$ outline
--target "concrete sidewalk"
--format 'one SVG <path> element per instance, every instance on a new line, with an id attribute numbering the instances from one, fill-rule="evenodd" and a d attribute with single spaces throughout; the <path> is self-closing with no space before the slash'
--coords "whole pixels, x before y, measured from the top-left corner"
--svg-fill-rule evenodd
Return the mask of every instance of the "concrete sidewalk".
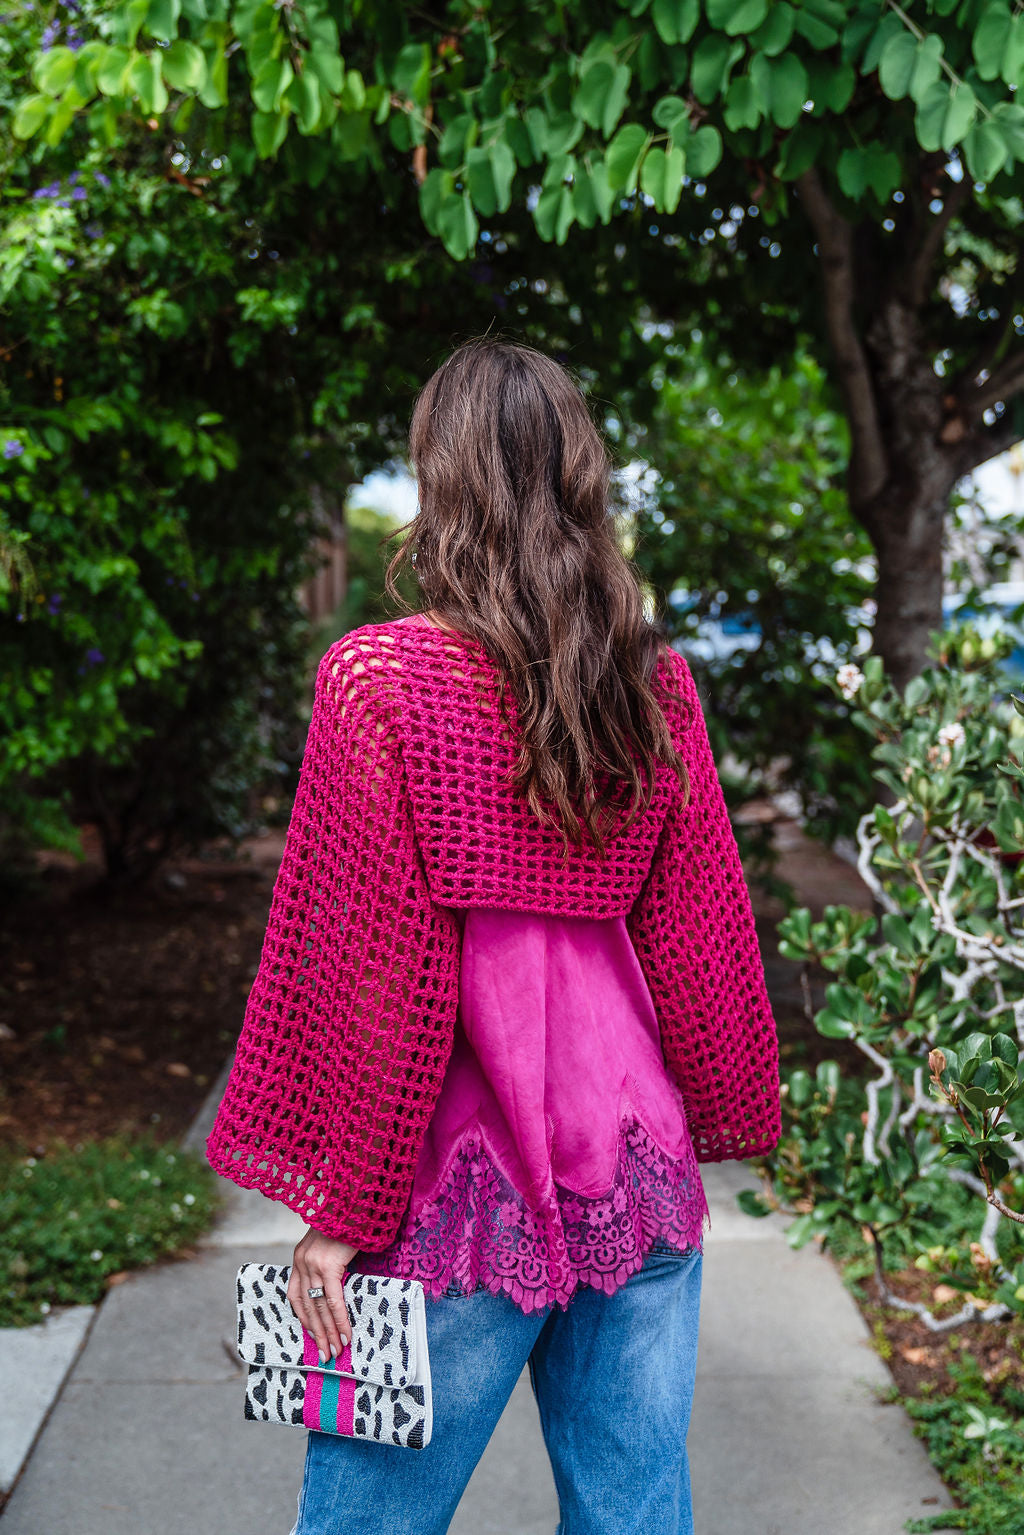
<path id="1" fill-rule="evenodd" d="M 285 1208 L 226 1184 L 228 1207 L 197 1258 L 142 1270 L 109 1292 L 1 1519 L 4 1535 L 286 1535 L 294 1522 L 306 1440 L 305 1432 L 247 1422 L 242 1418 L 243 1372 L 234 1352 L 234 1273 L 243 1260 L 286 1262 L 304 1228 Z M 905 1520 L 950 1504 L 900 1408 L 878 1404 L 874 1389 L 890 1384 L 887 1370 L 871 1349 L 862 1319 L 829 1262 L 812 1249 L 791 1254 L 774 1218 L 757 1222 L 736 1212 L 734 1195 L 747 1176 L 739 1166 L 705 1168 L 714 1226 L 706 1246 L 698 1387 L 689 1442 L 698 1535 L 900 1535 Z M 523 1377 L 460 1506 L 451 1535 L 553 1535 L 557 1504 L 527 1378 Z M 208 1127 L 202 1115 L 188 1141 L 201 1147 Z"/>

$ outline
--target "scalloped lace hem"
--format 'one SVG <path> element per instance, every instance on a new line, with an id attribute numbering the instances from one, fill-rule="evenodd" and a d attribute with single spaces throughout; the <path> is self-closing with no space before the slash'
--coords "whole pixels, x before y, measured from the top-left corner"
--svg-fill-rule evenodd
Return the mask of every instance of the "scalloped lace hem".
<path id="1" fill-rule="evenodd" d="M 427 1294 L 437 1299 L 446 1291 L 466 1295 L 482 1287 L 494 1295 L 506 1294 L 526 1313 L 553 1305 L 566 1306 L 578 1288 L 585 1285 L 611 1294 L 636 1272 L 655 1243 L 680 1250 L 700 1249 L 710 1213 L 693 1149 L 677 1159 L 666 1154 L 635 1119 L 621 1127 L 614 1185 L 605 1195 L 587 1196 L 557 1186 L 548 1207 L 536 1212 L 497 1166 L 478 1132 L 467 1136 L 453 1152 L 440 1185 L 429 1198 L 408 1209 L 394 1241 L 384 1251 L 361 1254 L 354 1267 L 420 1280 Z"/>

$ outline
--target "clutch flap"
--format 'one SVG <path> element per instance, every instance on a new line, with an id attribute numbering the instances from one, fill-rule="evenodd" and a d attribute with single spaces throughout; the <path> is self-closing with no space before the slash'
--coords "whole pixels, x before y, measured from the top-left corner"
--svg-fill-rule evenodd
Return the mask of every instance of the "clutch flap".
<path id="1" fill-rule="evenodd" d="M 425 1362 L 419 1359 L 418 1339 L 424 1335 L 421 1316 L 423 1308 L 423 1286 L 414 1280 L 354 1273 L 347 1275 L 343 1289 L 352 1326 L 352 1341 L 339 1358 L 320 1365 L 315 1341 L 295 1314 L 286 1296 L 291 1267 L 249 1262 L 242 1264 L 237 1273 L 238 1356 L 249 1365 L 314 1370 L 323 1374 L 345 1376 L 376 1385 L 399 1388 L 418 1383 Z"/>

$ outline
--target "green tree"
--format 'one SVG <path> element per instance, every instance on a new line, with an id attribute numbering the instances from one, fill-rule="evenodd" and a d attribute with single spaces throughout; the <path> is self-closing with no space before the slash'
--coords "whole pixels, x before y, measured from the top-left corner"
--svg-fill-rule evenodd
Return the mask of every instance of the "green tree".
<path id="1" fill-rule="evenodd" d="M 622 0 L 622 4 L 448 4 L 428 14 L 385 0 L 370 5 L 317 0 L 282 7 L 265 0 L 123 0 L 87 11 L 89 34 L 82 47 L 51 46 L 34 63 L 35 87 L 19 104 L 14 132 L 55 145 L 82 112 L 95 132 L 116 143 L 126 113 L 169 124 L 192 144 L 219 146 L 233 164 L 278 156 L 315 188 L 333 159 L 375 180 L 392 150 L 406 156 L 427 227 L 456 259 L 466 258 L 515 206 L 528 206 L 540 238 L 563 245 L 571 230 L 609 224 L 633 248 L 623 262 L 645 266 L 640 292 L 655 314 L 676 321 L 691 313 L 699 289 L 707 328 L 728 337 L 739 361 L 805 339 L 825 366 L 850 426 L 849 500 L 879 557 L 876 647 L 900 683 L 923 663 L 928 631 L 940 626 L 942 528 L 951 490 L 961 476 L 1024 434 L 1018 165 L 1024 160 L 1024 110 L 1013 94 L 1024 78 L 1024 17 L 1006 0 L 885 0 Z"/>
<path id="2" fill-rule="evenodd" d="M 636 558 L 664 599 L 668 622 L 702 677 L 718 757 L 739 761 L 749 793 L 784 788 L 798 792 L 806 817 L 822 835 L 851 834 L 872 797 L 869 771 L 859 734 L 836 703 L 832 681 L 837 668 L 864 649 L 872 580 L 870 542 L 851 514 L 842 483 L 847 454 L 846 422 L 827 403 L 827 383 L 812 357 L 800 354 L 790 366 L 750 375 L 715 357 L 703 337 L 685 346 L 678 339 L 667 348 L 656 405 L 644 425 L 622 423 L 623 442 L 652 467 L 640 486 Z"/>

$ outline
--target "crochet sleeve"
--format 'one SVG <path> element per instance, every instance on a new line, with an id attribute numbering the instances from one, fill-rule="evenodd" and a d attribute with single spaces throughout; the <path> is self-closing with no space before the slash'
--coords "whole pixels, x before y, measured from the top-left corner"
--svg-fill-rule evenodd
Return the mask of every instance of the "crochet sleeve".
<path id="1" fill-rule="evenodd" d="M 667 815 L 647 879 L 626 922 L 654 1001 L 666 1062 L 681 1088 L 696 1156 L 702 1162 L 742 1159 L 766 1153 L 776 1144 L 781 1130 L 777 1036 L 767 992 L 750 899 L 694 681 L 684 658 L 670 651 L 675 686 L 685 703 L 688 722 L 673 734 L 689 775 L 689 802 L 679 793 Z"/>
<path id="2" fill-rule="evenodd" d="M 282 861 L 274 886 L 265 938 L 230 1074 L 207 1145 L 207 1158 L 219 1174 L 292 1207 L 309 1226 L 365 1250 L 383 1249 L 394 1236 L 407 1203 L 420 1147 L 450 1056 L 457 999 L 460 932 L 451 914 L 431 900 L 415 840 L 396 723 L 389 707 L 389 662 L 359 643 L 356 631 L 331 646 L 318 665 L 312 714 Z"/>

